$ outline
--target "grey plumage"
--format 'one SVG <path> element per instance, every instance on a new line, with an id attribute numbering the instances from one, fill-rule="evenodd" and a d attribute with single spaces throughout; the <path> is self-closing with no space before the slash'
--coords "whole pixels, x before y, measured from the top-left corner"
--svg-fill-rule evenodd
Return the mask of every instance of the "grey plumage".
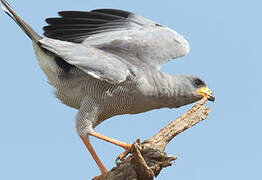
<path id="1" fill-rule="evenodd" d="M 205 95 L 214 100 L 210 90 L 200 90 L 206 87 L 206 84 L 196 76 L 187 74 L 181 75 L 169 75 L 159 70 L 166 61 L 186 55 L 189 51 L 189 46 L 187 41 L 175 31 L 145 18 L 130 12 L 120 10 L 108 9 L 100 9 L 87 12 L 73 11 L 65 11 L 59 12 L 60 18 L 49 18 L 46 20 L 49 25 L 44 27 L 46 38 L 41 37 L 24 22 L 4 0 L 0 0 L 8 10 L 4 10 L 23 30 L 32 40 L 36 56 L 41 68 L 45 73 L 48 78 L 50 84 L 56 88 L 56 96 L 65 104 L 74 108 L 79 109 L 76 119 L 76 128 L 79 136 L 87 138 L 89 133 L 94 132 L 94 128 L 103 121 L 113 116 L 121 114 L 135 114 L 163 107 L 174 108 L 189 104 L 201 99 Z"/>

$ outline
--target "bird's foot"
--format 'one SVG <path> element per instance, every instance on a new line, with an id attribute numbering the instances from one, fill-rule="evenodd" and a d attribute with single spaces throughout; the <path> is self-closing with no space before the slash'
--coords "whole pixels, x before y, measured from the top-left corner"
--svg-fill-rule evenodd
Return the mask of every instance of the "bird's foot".
<path id="1" fill-rule="evenodd" d="M 118 160 L 123 161 L 126 156 L 131 152 L 131 144 L 130 147 L 127 149 L 117 157 L 120 159 Z"/>
<path id="2" fill-rule="evenodd" d="M 118 166 L 119 166 L 119 165 L 124 159 L 131 151 L 131 148 L 132 144 L 126 144 L 126 146 L 122 148 L 125 148 L 125 151 L 118 156 L 115 161 Z"/>

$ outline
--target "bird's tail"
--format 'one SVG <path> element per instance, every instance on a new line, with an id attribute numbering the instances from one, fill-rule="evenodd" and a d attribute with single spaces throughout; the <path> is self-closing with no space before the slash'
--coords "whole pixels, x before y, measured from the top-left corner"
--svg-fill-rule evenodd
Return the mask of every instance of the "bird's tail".
<path id="1" fill-rule="evenodd" d="M 5 7 L 2 6 L 2 8 L 7 15 L 12 18 L 27 35 L 31 40 L 38 44 L 40 39 L 42 39 L 42 37 L 35 32 L 21 17 L 17 14 L 16 13 L 13 9 L 5 0 L 1 0 L 2 3 Z M 7 9 L 4 8 L 6 7 Z"/>

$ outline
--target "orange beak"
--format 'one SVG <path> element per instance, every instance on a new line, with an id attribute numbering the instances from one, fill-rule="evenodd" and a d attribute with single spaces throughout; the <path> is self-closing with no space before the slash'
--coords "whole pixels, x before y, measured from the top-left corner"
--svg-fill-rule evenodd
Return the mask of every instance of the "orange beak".
<path id="1" fill-rule="evenodd" d="M 212 91 L 207 87 L 205 86 L 200 88 L 197 90 L 197 94 L 198 93 L 204 97 L 207 97 L 209 101 L 215 102 L 213 101 L 215 101 L 215 97 L 213 96 Z"/>

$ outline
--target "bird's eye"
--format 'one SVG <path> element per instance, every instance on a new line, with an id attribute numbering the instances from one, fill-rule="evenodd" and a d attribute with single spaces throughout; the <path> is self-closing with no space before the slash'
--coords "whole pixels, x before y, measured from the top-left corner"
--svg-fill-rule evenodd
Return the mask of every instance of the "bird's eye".
<path id="1" fill-rule="evenodd" d="M 196 79 L 195 82 L 196 86 L 200 86 L 204 84 L 200 79 Z"/>

